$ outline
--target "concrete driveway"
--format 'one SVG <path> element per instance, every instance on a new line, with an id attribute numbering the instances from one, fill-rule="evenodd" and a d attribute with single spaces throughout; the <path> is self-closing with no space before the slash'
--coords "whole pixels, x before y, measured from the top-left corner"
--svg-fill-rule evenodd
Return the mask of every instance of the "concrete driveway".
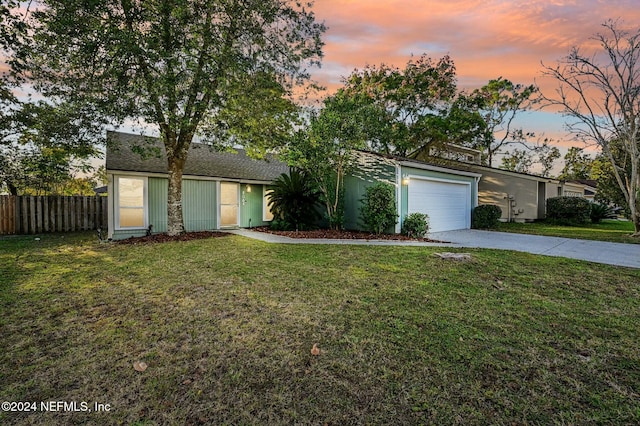
<path id="1" fill-rule="evenodd" d="M 482 248 L 511 250 L 550 256 L 563 257 L 613 265 L 640 268 L 640 244 L 633 244 L 615 243 L 554 237 L 476 230 L 459 230 L 434 233 L 430 234 L 430 238 L 443 241 L 448 241 L 459 247 Z"/>
<path id="2" fill-rule="evenodd" d="M 228 231 L 228 232 L 272 243 L 305 244 L 375 245 L 429 246 L 436 247 L 465 248 L 481 248 L 511 250 L 536 254 L 577 259 L 618 266 L 625 266 L 635 268 L 640 268 L 640 244 L 626 244 L 541 236 L 477 230 L 463 230 L 429 233 L 429 238 L 434 240 L 443 241 L 443 243 L 430 243 L 411 241 L 368 240 L 316 239 L 297 239 L 244 229 Z"/>

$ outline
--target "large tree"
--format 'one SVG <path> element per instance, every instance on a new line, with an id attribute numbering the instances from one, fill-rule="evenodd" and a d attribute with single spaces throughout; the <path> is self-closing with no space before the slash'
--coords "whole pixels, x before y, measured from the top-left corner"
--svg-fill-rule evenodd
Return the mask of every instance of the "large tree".
<path id="1" fill-rule="evenodd" d="M 543 96 L 549 104 L 561 108 L 565 115 L 574 120 L 567 124 L 568 129 L 586 142 L 597 144 L 611 164 L 615 178 L 625 197 L 635 228 L 634 236 L 640 236 L 640 40 L 640 28 L 632 31 L 624 30 L 618 22 L 610 21 L 603 24 L 604 32 L 592 37 L 599 47 L 596 51 L 584 51 L 577 47 L 572 48 L 567 56 L 554 66 L 544 66 L 545 75 L 555 80 L 559 85 L 554 95 L 548 94 Z M 615 154 L 613 145 L 622 152 L 622 156 Z M 620 158 L 624 158 L 628 165 L 620 164 Z"/>
<path id="2" fill-rule="evenodd" d="M 364 97 L 371 106 L 367 122 L 367 137 L 369 146 L 372 150 L 383 153 L 404 156 L 427 143 L 434 134 L 433 120 L 447 107 L 456 94 L 456 83 L 455 66 L 450 57 L 446 56 L 436 61 L 423 54 L 419 58 L 409 60 L 404 69 L 383 64 L 379 66 L 368 66 L 361 70 L 354 71 L 345 81 L 342 91 L 344 96 L 358 98 L 360 102 Z"/>
<path id="3" fill-rule="evenodd" d="M 275 142 L 263 136 L 274 126 L 278 136 L 290 117 L 288 106 L 282 115 L 270 101 L 292 93 L 293 88 L 308 79 L 307 65 L 320 60 L 324 26 L 316 21 L 309 4 L 286 0 L 101 0 L 42 0 L 39 9 L 33 14 L 35 43 L 25 58 L 39 89 L 48 95 L 88 102 L 97 107 L 101 113 L 119 122 L 128 118 L 140 119 L 157 126 L 166 150 L 169 181 L 168 198 L 168 234 L 184 232 L 180 183 L 189 147 L 196 134 L 215 135 L 220 140 L 249 145 L 253 152 L 262 152 Z M 239 123 L 238 116 L 227 112 L 244 106 L 252 108 L 251 116 Z"/>
<path id="4" fill-rule="evenodd" d="M 485 144 L 479 148 L 483 150 L 489 166 L 493 166 L 494 159 L 498 153 L 508 145 L 521 144 L 527 149 L 531 149 L 527 142 L 527 133 L 521 128 L 516 126 L 515 118 L 519 112 L 530 110 L 537 101 L 535 97 L 537 90 L 536 86 L 513 83 L 509 80 L 500 77 L 490 81 L 485 86 L 475 90 L 472 94 L 480 105 L 481 113 L 487 125 L 488 130 L 492 137 L 485 139 Z"/>
<path id="5" fill-rule="evenodd" d="M 322 195 L 322 201 L 326 209 L 326 217 L 332 230 L 342 228 L 344 220 L 344 178 L 355 166 L 356 157 L 354 150 L 366 148 L 368 124 L 378 111 L 364 96 L 346 96 L 342 88 L 334 95 L 325 98 L 321 111 L 310 111 L 310 120 L 289 143 L 283 155 L 291 166 L 305 171 L 315 182 Z"/>
<path id="6" fill-rule="evenodd" d="M 564 158 L 564 166 L 558 178 L 563 180 L 586 179 L 590 179 L 593 160 L 589 155 L 584 153 L 584 149 L 579 147 L 570 147 Z"/>
<path id="7" fill-rule="evenodd" d="M 27 26 L 24 15 L 20 10 L 20 3 L 15 0 L 4 0 L 0 5 L 0 57 L 5 60 L 18 51 L 20 51 L 24 36 L 27 32 Z M 18 101 L 17 100 L 11 90 L 8 77 L 10 73 L 2 67 L 0 78 L 0 115 L 0 120 L 3 118 L 7 104 Z M 0 125 L 4 124 L 0 121 Z"/>
<path id="8" fill-rule="evenodd" d="M 28 190 L 39 195 L 44 194 L 59 194 L 63 186 L 72 179 L 73 175 L 78 172 L 88 173 L 92 168 L 91 159 L 98 158 L 102 155 L 99 147 L 103 145 L 102 124 L 95 116 L 95 110 L 82 106 L 65 103 L 54 105 L 43 101 L 37 102 L 16 102 L 6 116 L 7 122 L 0 140 L 0 187 L 4 186 L 11 194 L 18 195 Z"/>

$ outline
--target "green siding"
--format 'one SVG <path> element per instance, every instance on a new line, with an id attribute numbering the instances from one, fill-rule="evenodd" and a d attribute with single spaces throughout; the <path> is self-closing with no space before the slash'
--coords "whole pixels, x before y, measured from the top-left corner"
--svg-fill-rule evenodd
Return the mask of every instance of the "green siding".
<path id="1" fill-rule="evenodd" d="M 196 231 L 217 229 L 218 223 L 217 217 L 219 208 L 217 197 L 217 181 L 185 179 L 182 185 L 183 215 L 185 231 Z M 252 185 L 240 184 L 241 195 L 239 200 L 240 216 L 240 227 L 269 225 L 263 219 L 263 198 L 267 189 L 265 185 L 251 184 Z M 167 232 L 167 202 L 168 182 L 167 178 L 148 177 L 148 208 L 149 224 L 153 224 L 153 233 Z M 113 239 L 121 239 L 133 236 L 139 237 L 146 235 L 146 230 L 114 230 Z M 251 186 L 251 192 L 247 192 L 247 186 Z"/>
<path id="2" fill-rule="evenodd" d="M 251 185 L 242 184 L 241 187 L 240 212 L 240 226 L 245 228 L 265 225 L 269 223 L 263 220 L 263 198 L 266 190 L 264 185 L 251 184 Z M 247 190 L 247 186 L 251 188 L 250 192 Z"/>
<path id="3" fill-rule="evenodd" d="M 112 238 L 114 240 L 119 240 L 126 239 L 132 237 L 142 237 L 146 235 L 146 230 L 142 229 L 144 230 L 114 230 Z"/>
<path id="4" fill-rule="evenodd" d="M 183 211 L 185 230 L 190 231 L 212 230 L 217 228 L 217 213 L 216 190 L 216 181 L 183 180 L 182 189 Z"/>
<path id="5" fill-rule="evenodd" d="M 149 222 L 153 227 L 153 233 L 162 233 L 167 231 L 167 209 L 168 187 L 168 180 L 163 178 L 154 178 L 150 177 L 148 180 L 148 196 Z"/>
<path id="6" fill-rule="evenodd" d="M 387 161 L 372 155 L 366 157 L 366 162 L 360 161 L 358 166 L 356 172 L 345 177 L 344 184 L 345 193 L 344 226 L 347 229 L 362 229 L 361 222 L 359 216 L 361 201 L 366 192 L 366 188 L 380 181 L 395 184 L 396 176 L 395 166 Z"/>
<path id="7" fill-rule="evenodd" d="M 345 177 L 345 229 L 362 229 L 359 216 L 361 201 L 366 192 L 366 188 L 380 181 L 396 185 L 396 167 L 392 161 L 370 155 L 365 157 L 360 163 L 356 173 Z M 400 173 L 400 180 L 404 175 L 409 175 L 454 181 L 466 182 L 471 183 L 471 208 L 475 207 L 473 200 L 477 199 L 477 188 L 475 184 L 475 178 L 470 176 L 462 176 L 445 172 L 426 170 L 411 167 L 401 166 Z M 400 206 L 399 228 L 408 211 L 408 185 L 402 184 L 400 190 Z"/>

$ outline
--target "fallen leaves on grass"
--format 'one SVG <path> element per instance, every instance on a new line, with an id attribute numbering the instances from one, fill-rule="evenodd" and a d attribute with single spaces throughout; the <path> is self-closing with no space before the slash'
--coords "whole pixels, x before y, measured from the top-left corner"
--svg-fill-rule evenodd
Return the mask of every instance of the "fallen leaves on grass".
<path id="1" fill-rule="evenodd" d="M 140 372 L 144 372 L 148 367 L 148 365 L 143 361 L 136 361 L 133 363 L 133 367 L 136 371 Z"/>
<path id="2" fill-rule="evenodd" d="M 315 356 L 318 356 L 320 353 L 320 349 L 316 346 L 318 345 L 314 343 L 311 350 L 311 354 Z"/>

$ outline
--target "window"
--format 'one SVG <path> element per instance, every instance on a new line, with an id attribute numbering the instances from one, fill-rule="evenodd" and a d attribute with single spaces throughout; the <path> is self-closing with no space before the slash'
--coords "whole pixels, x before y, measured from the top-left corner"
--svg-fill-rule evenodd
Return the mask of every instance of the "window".
<path id="1" fill-rule="evenodd" d="M 117 223 L 116 228 L 121 229 L 125 229 L 146 228 L 147 218 L 145 206 L 147 179 L 142 177 L 117 177 L 116 202 Z"/>
<path id="2" fill-rule="evenodd" d="M 270 195 L 265 195 L 263 198 L 263 221 L 268 222 L 268 221 L 272 221 L 274 217 L 273 213 L 271 209 L 270 200 Z M 267 189 L 265 186 L 264 190 L 266 193 Z"/>

